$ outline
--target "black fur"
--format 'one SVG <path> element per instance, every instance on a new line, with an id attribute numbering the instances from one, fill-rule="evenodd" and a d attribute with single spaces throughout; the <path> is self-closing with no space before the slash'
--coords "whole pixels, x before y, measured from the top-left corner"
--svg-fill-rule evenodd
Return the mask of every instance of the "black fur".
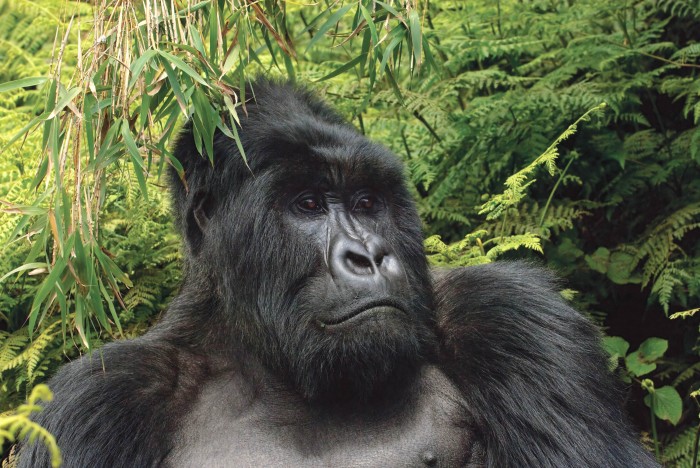
<path id="1" fill-rule="evenodd" d="M 595 327 L 562 300 L 553 277 L 547 271 L 521 263 L 501 262 L 472 268 L 457 269 L 441 275 L 436 285 L 436 291 L 441 349 L 439 361 L 442 369 L 457 383 L 474 415 L 488 448 L 489 466 L 587 467 L 656 466 L 649 454 L 642 449 L 623 412 L 617 386 L 606 370 L 607 362 L 600 348 L 599 335 Z"/>
<path id="2" fill-rule="evenodd" d="M 171 173 L 175 218 L 185 240 L 185 278 L 181 291 L 161 323 L 141 338 L 106 345 L 101 352 L 66 365 L 49 383 L 56 397 L 36 418 L 56 436 L 67 466 L 260 466 L 264 465 L 463 466 L 568 466 L 658 466 L 638 442 L 623 413 L 594 327 L 560 299 L 550 275 L 541 269 L 517 263 L 504 263 L 435 273 L 431 279 L 423 252 L 420 222 L 404 182 L 400 163 L 389 151 L 366 140 L 314 96 L 291 85 L 259 80 L 246 95 L 253 95 L 239 131 L 247 160 L 246 165 L 234 142 L 220 133 L 216 135 L 214 165 L 198 154 L 191 129 L 185 128 L 174 152 L 185 168 L 185 183 Z M 21 466 L 48 466 L 48 456 L 42 444 L 32 444 L 21 451 Z"/>

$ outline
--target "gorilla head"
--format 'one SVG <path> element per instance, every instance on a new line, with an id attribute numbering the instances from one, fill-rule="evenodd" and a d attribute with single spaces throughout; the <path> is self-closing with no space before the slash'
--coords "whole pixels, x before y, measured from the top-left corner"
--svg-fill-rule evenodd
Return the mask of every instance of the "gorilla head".
<path id="1" fill-rule="evenodd" d="M 308 399 L 343 398 L 366 398 L 404 376 L 408 376 L 431 348 L 432 293 L 424 254 L 419 218 L 403 180 L 402 165 L 391 152 L 370 142 L 310 94 L 291 85 L 259 81 L 246 93 L 250 97 L 238 131 L 246 155 L 244 160 L 233 140 L 219 132 L 215 138 L 213 165 L 197 152 L 191 130 L 183 132 L 175 150 L 185 169 L 184 184 L 173 170 L 171 177 L 178 223 L 186 242 L 186 288 L 214 298 L 214 304 L 201 312 L 228 329 L 229 347 L 237 352 L 251 353 L 276 375 L 281 375 Z"/>

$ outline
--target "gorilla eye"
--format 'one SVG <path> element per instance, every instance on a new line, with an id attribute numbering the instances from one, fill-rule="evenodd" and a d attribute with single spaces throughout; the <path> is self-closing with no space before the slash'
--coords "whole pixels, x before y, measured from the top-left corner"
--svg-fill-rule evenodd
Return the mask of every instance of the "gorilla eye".
<path id="1" fill-rule="evenodd" d="M 377 207 L 378 201 L 376 197 L 369 195 L 364 195 L 357 199 L 353 208 L 354 211 L 361 211 L 368 212 L 372 211 Z"/>
<path id="2" fill-rule="evenodd" d="M 311 196 L 306 196 L 297 201 L 297 206 L 300 210 L 304 212 L 315 213 L 322 211 L 322 206 L 320 201 L 317 197 Z"/>

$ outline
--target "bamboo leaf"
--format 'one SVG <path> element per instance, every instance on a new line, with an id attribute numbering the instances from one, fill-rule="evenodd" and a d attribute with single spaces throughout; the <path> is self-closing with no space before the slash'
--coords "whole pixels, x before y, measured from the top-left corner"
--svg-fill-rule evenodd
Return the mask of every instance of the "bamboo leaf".
<path id="1" fill-rule="evenodd" d="M 4 92 L 20 88 L 25 88 L 42 84 L 49 79 L 45 77 L 29 77 L 0 84 L 0 92 Z"/>
<path id="2" fill-rule="evenodd" d="M 65 93 L 60 99 L 56 106 L 52 111 L 47 118 L 47 120 L 53 119 L 56 116 L 77 96 L 82 92 L 82 89 L 75 87 Z"/>
<path id="3" fill-rule="evenodd" d="M 39 268 L 48 268 L 48 264 L 44 262 L 36 262 L 32 263 L 28 263 L 14 269 L 4 275 L 0 278 L 0 282 L 4 281 L 7 278 L 13 275 L 13 274 L 28 270 L 31 270 Z"/>
<path id="4" fill-rule="evenodd" d="M 314 44 L 324 37 L 325 33 L 329 31 L 332 27 L 336 25 L 345 14 L 354 6 L 352 3 L 341 8 L 331 15 L 328 19 L 318 30 L 307 46 L 305 52 L 311 49 Z"/>
<path id="5" fill-rule="evenodd" d="M 67 265 L 63 258 L 58 258 L 51 271 L 47 277 L 45 278 L 34 297 L 30 311 L 28 326 L 30 333 L 34 332 L 39 313 L 39 308 L 50 292 L 56 287 L 59 282 L 60 277 L 63 273 Z"/>
<path id="6" fill-rule="evenodd" d="M 332 72 L 317 80 L 319 82 L 332 78 L 339 75 L 352 68 L 363 61 L 367 56 L 363 54 L 353 59 Z"/>
<path id="7" fill-rule="evenodd" d="M 409 20 L 411 36 L 411 44 L 413 52 L 413 58 L 414 60 L 412 68 L 420 67 L 422 60 L 422 34 L 419 15 L 415 9 L 409 13 Z"/>
<path id="8" fill-rule="evenodd" d="M 186 74 L 192 78 L 198 83 L 208 88 L 210 87 L 209 83 L 196 72 L 192 67 L 187 64 L 181 59 L 165 51 L 159 50 L 158 52 L 164 59 L 169 61 L 173 63 L 176 67 Z"/>
<path id="9" fill-rule="evenodd" d="M 128 121 L 122 121 L 121 132 L 127 151 L 130 155 L 136 177 L 140 187 L 141 192 L 145 200 L 148 200 L 148 192 L 144 174 L 145 170 L 145 166 L 135 141 L 128 126 Z"/>
<path id="10" fill-rule="evenodd" d="M 139 78 L 142 70 L 145 65 L 158 54 L 157 50 L 150 49 L 145 51 L 142 55 L 132 62 L 130 69 L 131 77 L 128 83 L 128 88 L 132 89 Z"/>
<path id="11" fill-rule="evenodd" d="M 168 81 L 183 114 L 187 114 L 187 107 L 186 103 L 187 101 L 183 93 L 178 80 L 177 76 L 172 68 L 168 62 L 164 57 L 160 61 L 168 77 Z"/>

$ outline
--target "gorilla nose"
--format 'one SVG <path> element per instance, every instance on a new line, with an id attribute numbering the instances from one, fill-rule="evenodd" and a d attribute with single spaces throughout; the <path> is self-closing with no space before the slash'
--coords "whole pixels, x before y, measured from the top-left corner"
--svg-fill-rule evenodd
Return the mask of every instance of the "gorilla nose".
<path id="1" fill-rule="evenodd" d="M 337 277 L 343 277 L 350 280 L 378 280 L 382 278 L 389 280 L 400 274 L 400 268 L 397 260 L 380 241 L 370 241 L 366 245 L 356 241 L 347 239 L 337 241 L 332 251 L 330 265 L 332 273 Z"/>

